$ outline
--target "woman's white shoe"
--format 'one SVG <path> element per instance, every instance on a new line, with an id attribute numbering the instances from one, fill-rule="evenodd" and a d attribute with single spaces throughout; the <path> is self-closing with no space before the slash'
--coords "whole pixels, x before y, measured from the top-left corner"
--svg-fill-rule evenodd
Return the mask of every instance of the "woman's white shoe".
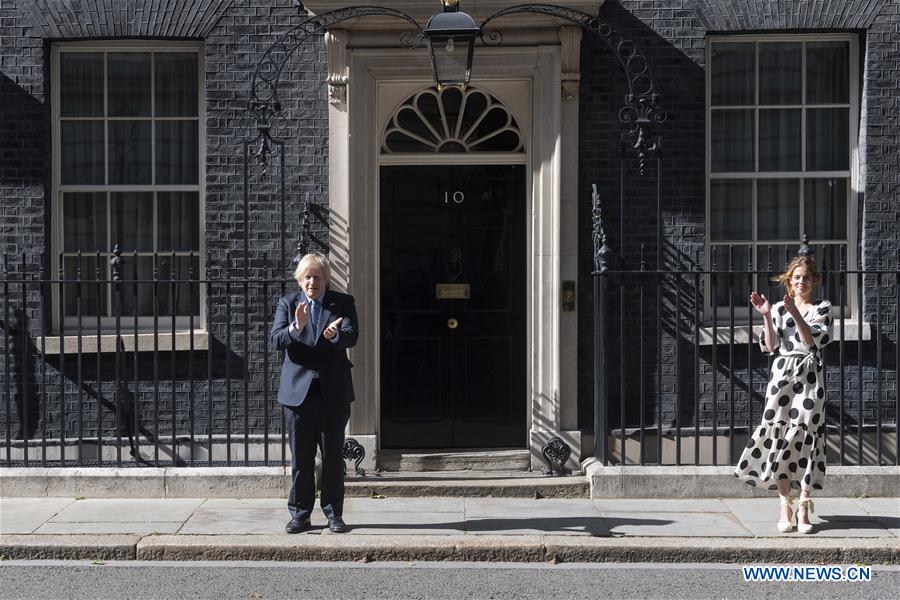
<path id="1" fill-rule="evenodd" d="M 791 516 L 788 521 L 783 521 L 779 520 L 777 523 L 777 527 L 780 532 L 785 533 L 792 532 L 794 528 L 793 519 L 793 506 L 792 508 L 793 499 L 791 495 L 785 496 L 779 494 L 780 504 L 782 506 L 788 506 L 790 510 Z"/>
<path id="2" fill-rule="evenodd" d="M 814 504 L 812 498 L 807 497 L 805 498 L 800 498 L 798 502 L 798 514 L 800 508 L 804 508 L 806 511 L 806 519 L 809 520 L 809 516 L 814 512 Z M 800 523 L 798 518 L 797 528 L 800 533 L 809 534 L 813 532 L 813 525 L 810 523 Z"/>

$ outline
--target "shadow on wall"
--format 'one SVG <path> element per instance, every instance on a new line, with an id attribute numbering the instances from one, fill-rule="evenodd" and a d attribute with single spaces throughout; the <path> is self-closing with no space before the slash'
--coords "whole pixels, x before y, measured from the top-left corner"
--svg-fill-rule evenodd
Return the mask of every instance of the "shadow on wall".
<path id="1" fill-rule="evenodd" d="M 18 308 L 11 311 L 9 322 L 0 321 L 0 337 L 7 342 L 8 351 L 0 354 L 8 363 L 1 368 L 9 370 L 9 397 L 11 401 L 5 420 L 11 426 L 10 437 L 16 440 L 37 440 L 44 436 L 59 437 L 60 384 L 65 386 L 68 410 L 100 415 L 101 410 L 115 419 L 115 434 L 127 439 L 131 455 L 142 464 L 150 464 L 137 452 L 142 437 L 151 444 L 157 444 L 153 421 L 153 408 L 148 398 L 154 391 L 152 353 L 139 352 L 136 388 L 135 353 L 126 351 L 122 337 L 118 339 L 119 353 L 100 354 L 85 354 L 79 381 L 78 360 L 75 355 L 67 355 L 61 364 L 59 354 L 48 354 L 44 363 L 25 312 Z M 212 379 L 215 393 L 221 393 L 227 373 L 236 392 L 241 381 L 248 375 L 245 360 L 212 336 L 210 340 L 214 369 L 208 371 L 205 351 L 196 351 L 193 377 L 198 405 L 205 403 L 202 399 L 207 381 Z M 174 383 L 180 387 L 187 385 L 189 376 L 184 367 L 187 363 L 186 352 L 161 352 L 159 356 L 160 380 L 165 386 Z M 73 423 L 66 422 L 67 436 L 72 434 Z M 177 467 L 184 464 L 182 459 L 171 456 Z M 77 396 L 80 409 L 71 404 Z M 48 419 L 42 431 L 41 417 Z M 141 415 L 135 412 L 140 401 Z M 175 373 L 167 371 L 170 364 Z M 276 371 L 274 360 L 270 368 Z M 103 385 L 97 385 L 97 376 Z"/>
<path id="2" fill-rule="evenodd" d="M 7 74 L 0 74 L 0 187 L 19 187 L 27 185 L 43 185 L 46 179 L 45 169 L 49 160 L 46 145 L 49 135 L 47 128 L 48 120 L 45 105 L 23 88 L 16 79 L 11 79 Z"/>
<path id="3" fill-rule="evenodd" d="M 12 318 L 7 322 L 1 323 L 10 353 L 6 357 L 9 374 L 8 389 L 14 401 L 18 424 L 18 430 L 12 433 L 14 440 L 33 439 L 39 425 L 39 388 L 35 378 L 37 349 L 29 332 L 28 319 L 24 310 L 20 308 L 12 310 Z M 12 419 L 12 415 L 7 415 L 7 419 Z"/>
<path id="4" fill-rule="evenodd" d="M 661 219 L 663 250 L 675 243 L 689 256 L 694 256 L 694 247 L 703 248 L 705 219 L 705 74 L 702 64 L 703 27 L 698 21 L 679 48 L 626 9 L 638 3 L 606 2 L 597 15 L 642 50 L 649 61 L 654 79 L 654 89 L 669 119 L 653 129 L 662 137 L 661 214 L 657 215 L 657 177 L 655 157 L 650 160 L 645 175 L 639 174 L 636 154 L 628 142 L 627 129 L 618 119 L 627 89 L 624 74 L 612 51 L 596 35 L 585 35 L 582 44 L 582 71 L 580 101 L 579 288 L 578 387 L 579 427 L 590 431 L 593 421 L 593 247 L 591 233 L 591 185 L 596 183 L 602 197 L 604 227 L 613 251 L 614 269 L 638 269 L 642 256 L 648 270 L 657 268 L 657 227 Z M 664 310 L 658 319 L 645 323 L 645 336 L 655 344 L 657 327 L 663 328 L 663 344 L 674 354 L 670 331 L 677 329 L 674 312 Z M 655 380 L 657 365 L 654 351 L 644 357 L 647 404 L 644 408 L 655 420 L 657 391 Z M 627 332 L 623 350 L 627 357 L 638 353 L 638 339 Z M 638 403 L 626 405 L 626 419 L 631 420 L 640 411 Z M 669 394 L 663 394 L 663 413 L 671 410 Z M 619 354 L 618 325 L 611 343 Z M 646 299 L 650 311 L 655 311 L 655 296 Z M 616 285 L 611 289 L 611 302 L 616 303 Z M 610 418 L 619 419 L 618 408 Z M 618 323 L 618 313 L 610 320 Z M 663 256 L 664 264 L 673 257 Z M 614 388 L 609 396 L 618 397 Z"/>

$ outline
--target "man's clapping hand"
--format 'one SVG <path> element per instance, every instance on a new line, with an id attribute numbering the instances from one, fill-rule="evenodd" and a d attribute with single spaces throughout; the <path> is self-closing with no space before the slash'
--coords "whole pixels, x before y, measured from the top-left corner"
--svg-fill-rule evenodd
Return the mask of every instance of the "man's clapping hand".
<path id="1" fill-rule="evenodd" d="M 328 340 L 331 340 L 337 335 L 339 327 L 344 317 L 340 317 L 332 322 L 327 326 L 323 332 L 323 336 Z"/>
<path id="2" fill-rule="evenodd" d="M 307 302 L 300 302 L 297 306 L 295 310 L 294 318 L 295 329 L 302 330 L 305 326 L 308 320 L 309 314 L 309 310 Z"/>

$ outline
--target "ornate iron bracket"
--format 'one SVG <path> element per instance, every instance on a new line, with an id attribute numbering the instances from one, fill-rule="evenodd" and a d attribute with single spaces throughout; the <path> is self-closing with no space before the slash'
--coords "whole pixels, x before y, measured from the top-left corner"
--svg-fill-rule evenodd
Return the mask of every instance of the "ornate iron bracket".
<path id="1" fill-rule="evenodd" d="M 365 449 L 358 441 L 351 437 L 345 439 L 342 451 L 342 457 L 345 461 L 351 459 L 355 460 L 355 475 L 359 477 L 365 477 L 365 471 L 360 465 L 365 456 Z M 346 463 L 344 466 L 344 474 L 346 477 Z"/>
<path id="2" fill-rule="evenodd" d="M 617 30 L 598 17 L 573 9 L 547 4 L 522 4 L 500 10 L 487 17 L 480 25 L 482 42 L 490 47 L 502 45 L 503 37 L 499 30 L 487 28 L 488 23 L 498 18 L 518 13 L 532 13 L 541 14 L 569 21 L 600 38 L 612 51 L 625 72 L 628 91 L 625 97 L 625 105 L 620 108 L 618 115 L 619 121 L 628 128 L 627 136 L 631 138 L 631 146 L 637 152 L 640 173 L 645 174 L 646 162 L 651 155 L 660 151 L 659 137 L 653 132 L 653 126 L 663 123 L 668 116 L 659 104 L 650 64 L 644 53 L 633 41 L 623 38 Z"/>
<path id="3" fill-rule="evenodd" d="M 555 436 L 544 445 L 542 449 L 542 454 L 548 467 L 543 470 L 544 475 L 569 475 L 571 472 L 565 465 L 571 455 L 571 447 L 559 437 Z"/>
<path id="4" fill-rule="evenodd" d="M 487 28 L 496 19 L 518 13 L 535 13 L 566 20 L 599 37 L 612 51 L 625 72 L 628 90 L 618 115 L 620 123 L 628 128 L 627 136 L 631 138 L 631 146 L 636 150 L 642 175 L 648 158 L 660 149 L 659 139 L 652 127 L 662 123 L 667 119 L 666 113 L 659 105 L 649 61 L 633 41 L 623 38 L 617 30 L 598 17 L 573 9 L 547 4 L 532 3 L 518 5 L 499 10 L 485 18 L 479 27 L 482 43 L 489 46 L 502 45 L 503 37 L 499 30 Z M 410 23 L 415 30 L 401 33 L 400 44 L 408 49 L 422 46 L 424 31 L 414 18 L 399 10 L 375 6 L 358 6 L 338 9 L 308 18 L 282 35 L 267 49 L 254 72 L 249 109 L 255 118 L 260 133 L 255 153 L 265 167 L 271 152 L 273 119 L 280 114 L 281 106 L 278 96 L 280 77 L 288 61 L 309 37 L 325 33 L 329 27 L 347 20 L 371 16 L 393 17 Z"/>

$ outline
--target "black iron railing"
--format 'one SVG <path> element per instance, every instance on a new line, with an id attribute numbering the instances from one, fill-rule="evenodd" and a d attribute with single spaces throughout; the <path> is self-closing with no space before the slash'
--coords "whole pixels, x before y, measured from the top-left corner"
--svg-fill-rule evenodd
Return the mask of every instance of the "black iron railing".
<path id="1" fill-rule="evenodd" d="M 865 258 L 866 268 L 849 269 L 845 246 L 802 243 L 790 248 L 730 246 L 713 247 L 705 263 L 697 250 L 667 249 L 660 267 L 649 268 L 642 254 L 634 268 L 623 268 L 603 235 L 602 258 L 595 270 L 595 364 L 598 370 L 595 410 L 599 433 L 598 458 L 606 464 L 732 465 L 762 414 L 773 357 L 762 355 L 756 340 L 762 320 L 748 305 L 749 290 L 759 290 L 775 303 L 784 293 L 772 279 L 794 254 L 811 253 L 818 258 L 824 281 L 819 295 L 833 301 L 834 341 L 823 350 L 826 378 L 826 432 L 829 463 L 867 465 L 899 464 L 900 446 L 897 431 L 900 355 L 897 346 L 900 317 L 900 252 L 886 256 L 879 244 Z"/>
<path id="2" fill-rule="evenodd" d="M 97 254 L 88 269 L 86 257 L 77 258 L 72 269 L 48 278 L 42 257 L 3 257 L 0 308 L 3 330 L 0 334 L 0 463 L 6 466 L 283 465 L 287 457 L 281 411 L 275 400 L 281 359 L 267 347 L 273 309 L 278 297 L 296 287 L 293 281 L 263 276 L 247 277 L 227 252 L 222 263 L 190 255 L 181 270 L 171 268 L 177 256 L 153 254 L 149 275 L 138 272 L 138 256 L 114 252 L 108 262 Z M 761 319 L 746 307 L 746 287 L 762 288 L 770 298 L 778 297 L 771 277 L 784 258 L 773 256 L 764 269 L 734 260 L 738 247 L 726 247 L 706 264 L 697 255 L 671 250 L 660 269 L 652 269 L 641 259 L 635 269 L 613 268 L 614 247 L 600 233 L 602 268 L 595 273 L 599 351 L 594 355 L 602 410 L 595 415 L 609 464 L 732 464 L 762 412 L 770 364 L 752 341 Z M 900 321 L 900 262 L 895 256 L 868 257 L 871 268 L 851 269 L 839 248 L 837 265 L 821 264 L 825 275 L 823 294 L 833 300 L 834 340 L 824 351 L 828 393 L 826 410 L 829 462 L 843 464 L 897 464 L 898 371 L 897 326 Z M 813 244 L 818 256 L 827 250 Z"/>
<path id="3" fill-rule="evenodd" d="M 244 276 L 226 251 L 222 265 L 211 262 L 208 254 L 202 263 L 193 253 L 175 269 L 176 255 L 152 254 L 150 271 L 140 272 L 138 254 L 123 254 L 116 249 L 109 257 L 77 255 L 55 278 L 46 276 L 44 257 L 3 257 L 0 370 L 0 463 L 9 466 L 97 466 L 234 465 L 285 464 L 286 446 L 280 406 L 275 402 L 280 359 L 268 346 L 272 314 L 278 297 L 297 287 L 293 280 Z"/>

